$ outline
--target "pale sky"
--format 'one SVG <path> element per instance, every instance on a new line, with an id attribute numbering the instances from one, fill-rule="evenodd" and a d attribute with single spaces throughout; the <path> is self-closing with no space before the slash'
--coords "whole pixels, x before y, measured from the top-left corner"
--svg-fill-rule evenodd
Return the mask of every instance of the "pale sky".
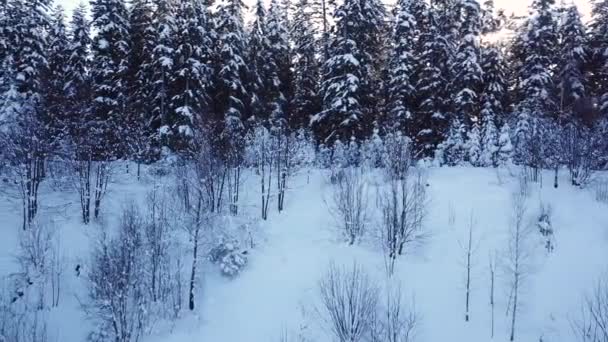
<path id="1" fill-rule="evenodd" d="M 505 9 L 505 13 L 507 16 L 514 12 L 517 15 L 526 15 L 530 4 L 531 4 L 532 0 L 495 0 L 495 7 L 498 9 Z M 571 3 L 575 3 L 583 16 L 585 22 L 589 19 L 591 8 L 591 4 L 589 0 L 556 0 L 558 4 L 563 1 L 567 4 Z M 69 18 L 72 10 L 78 3 L 82 1 L 88 4 L 88 0 L 54 0 L 59 4 L 65 7 Z M 249 5 L 250 3 L 252 6 L 255 0 L 245 0 L 244 2 Z"/>

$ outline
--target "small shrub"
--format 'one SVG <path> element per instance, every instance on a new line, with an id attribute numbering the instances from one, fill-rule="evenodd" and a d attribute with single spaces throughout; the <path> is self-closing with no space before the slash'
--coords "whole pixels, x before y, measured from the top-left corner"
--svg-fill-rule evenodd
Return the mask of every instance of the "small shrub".
<path id="1" fill-rule="evenodd" d="M 239 274 L 246 265 L 248 260 L 247 255 L 247 251 L 241 251 L 238 242 L 234 240 L 223 240 L 209 252 L 209 260 L 220 268 L 221 273 L 225 276 L 232 278 Z"/>

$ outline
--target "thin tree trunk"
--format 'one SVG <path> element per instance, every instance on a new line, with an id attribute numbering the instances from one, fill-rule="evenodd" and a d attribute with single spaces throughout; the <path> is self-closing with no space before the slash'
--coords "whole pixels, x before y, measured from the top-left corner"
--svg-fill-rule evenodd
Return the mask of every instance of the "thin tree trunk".
<path id="1" fill-rule="evenodd" d="M 195 297 L 194 293 L 195 287 L 196 272 L 198 255 L 198 238 L 200 227 L 198 222 L 195 229 L 193 241 L 193 257 L 191 271 L 189 290 L 189 309 L 192 311 L 195 307 Z"/>

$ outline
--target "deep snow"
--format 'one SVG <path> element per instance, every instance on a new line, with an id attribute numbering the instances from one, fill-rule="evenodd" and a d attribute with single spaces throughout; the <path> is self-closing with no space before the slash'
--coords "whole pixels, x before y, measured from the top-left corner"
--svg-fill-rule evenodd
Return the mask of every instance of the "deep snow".
<path id="1" fill-rule="evenodd" d="M 333 186 L 326 181 L 326 171 L 302 172 L 291 181 L 284 212 L 278 213 L 272 202 L 269 220 L 254 224 L 253 245 L 247 267 L 236 279 L 226 279 L 213 267 L 206 265 L 198 291 L 199 307 L 194 313 L 186 312 L 174 326 L 159 325 L 145 342 L 213 341 L 218 342 L 258 342 L 277 341 L 284 332 L 305 336 L 307 341 L 332 342 L 317 312 L 318 281 L 331 262 L 348 265 L 354 260 L 371 273 L 379 286 L 386 286 L 383 255 L 374 236 L 374 223 L 370 222 L 367 238 L 352 247 L 345 243 L 326 205 Z M 428 170 L 429 211 L 426 227 L 431 233 L 425 243 L 400 259 L 394 276 L 401 285 L 407 301 L 419 311 L 420 319 L 416 341 L 490 341 L 489 272 L 489 256 L 495 253 L 499 263 L 496 290 L 496 341 L 508 341 L 508 318 L 505 314 L 508 291 L 508 282 L 500 265 L 505 253 L 511 212 L 511 192 L 518 186 L 515 171 L 460 167 L 456 168 L 432 168 Z M 555 250 L 547 254 L 540 234 L 534 229 L 533 271 L 524 280 L 516 341 L 571 341 L 570 321 L 579 311 L 582 297 L 605 271 L 608 261 L 608 205 L 596 202 L 590 190 L 571 187 L 563 174 L 558 189 L 552 188 L 552 175 L 547 171 L 543 184 L 531 183 L 526 222 L 533 225 L 541 202 L 552 207 Z M 66 265 L 61 304 L 50 313 L 50 341 L 82 342 L 90 326 L 79 308 L 79 299 L 85 299 L 84 277 L 75 277 L 74 264 L 87 264 L 96 227 L 80 225 L 76 193 L 52 191 L 46 187 L 40 196 L 43 207 L 41 217 L 52 217 L 53 225 L 58 230 Z M 16 271 L 14 259 L 20 226 L 19 202 L 5 195 L 0 201 L 0 277 Z M 133 175 L 118 170 L 105 200 L 104 219 L 110 226 L 121 208 L 128 201 L 140 201 L 153 182 L 149 178 L 138 183 Z M 464 322 L 464 245 L 471 216 L 475 222 L 474 235 L 478 241 L 474 256 L 470 322 Z M 246 178 L 242 206 L 250 216 L 258 215 L 258 179 L 250 173 Z M 382 177 L 376 172 L 369 176 L 371 190 L 382 181 Z M 370 207 L 375 210 L 374 201 L 370 200 Z"/>

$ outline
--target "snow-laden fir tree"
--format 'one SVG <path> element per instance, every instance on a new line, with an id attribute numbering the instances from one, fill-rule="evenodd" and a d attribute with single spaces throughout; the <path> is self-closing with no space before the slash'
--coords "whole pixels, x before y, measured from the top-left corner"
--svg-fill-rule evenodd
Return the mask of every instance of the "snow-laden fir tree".
<path id="1" fill-rule="evenodd" d="M 553 0 L 535 0 L 532 5 L 533 14 L 524 33 L 523 44 L 524 50 L 523 54 L 525 58 L 519 76 L 522 80 L 521 85 L 521 101 L 516 105 L 517 125 L 515 135 L 515 161 L 532 167 L 535 177 L 542 162 L 542 149 L 537 138 L 542 137 L 544 119 L 555 115 L 557 111 L 555 91 L 555 86 L 553 80 L 553 67 L 556 55 L 557 43 L 556 21 L 554 17 Z"/>
<path id="2" fill-rule="evenodd" d="M 507 165 L 512 162 L 513 152 L 513 146 L 511 142 L 511 138 L 510 134 L 511 134 L 509 125 L 505 122 L 502 126 L 499 133 L 498 137 L 497 164 L 500 165 Z"/>
<path id="3" fill-rule="evenodd" d="M 584 66 L 588 59 L 587 54 L 587 42 L 585 28 L 581 21 L 580 15 L 576 6 L 572 5 L 565 10 L 565 17 L 559 33 L 559 59 L 557 88 L 559 93 L 560 109 L 569 108 L 574 102 L 585 96 L 585 83 Z"/>
<path id="4" fill-rule="evenodd" d="M 66 136 L 67 132 L 66 126 L 68 111 L 66 104 L 66 89 L 67 77 L 66 68 L 68 57 L 68 48 L 69 44 L 65 22 L 65 15 L 64 10 L 61 6 L 57 6 L 52 10 L 48 40 L 49 44 L 47 53 L 48 67 L 45 77 L 44 91 L 45 123 L 49 128 L 50 139 L 49 141 L 53 146 L 57 147 Z"/>
<path id="5" fill-rule="evenodd" d="M 128 67 L 128 14 L 124 0 L 91 0 L 92 26 L 96 32 L 91 48 L 92 52 L 92 63 L 91 68 L 93 100 L 89 125 L 91 124 L 90 139 L 96 142 L 94 146 L 94 158 L 105 160 L 119 157 L 124 154 L 124 143 L 126 116 L 126 108 L 128 92 L 126 78 L 126 74 Z"/>
<path id="6" fill-rule="evenodd" d="M 68 46 L 68 56 L 65 67 L 66 77 L 66 83 L 65 87 L 66 101 L 65 105 L 67 109 L 65 115 L 64 125 L 67 130 L 67 134 L 72 143 L 79 146 L 83 146 L 88 135 L 85 124 L 89 119 L 91 102 L 92 98 L 91 89 L 90 69 L 91 61 L 89 55 L 91 43 L 90 27 L 90 23 L 87 17 L 87 8 L 82 3 L 74 9 L 71 19 L 70 26 L 70 38 Z"/>
<path id="7" fill-rule="evenodd" d="M 481 134 L 479 125 L 476 121 L 471 125 L 471 129 L 467 132 L 466 151 L 466 157 L 469 163 L 473 166 L 481 166 L 481 154 L 482 150 L 481 139 Z"/>
<path id="8" fill-rule="evenodd" d="M 368 136 L 372 130 L 379 103 L 377 93 L 379 89 L 378 81 L 380 74 L 376 64 L 380 59 L 385 11 L 383 6 L 378 0 L 347 0 L 337 8 L 335 15 L 336 20 L 335 35 L 331 48 L 331 57 L 325 63 L 323 69 L 323 81 L 322 85 L 323 101 L 322 111 L 313 117 L 312 122 L 318 137 L 321 141 L 332 141 L 339 137 L 344 138 Z"/>
<path id="9" fill-rule="evenodd" d="M 320 101 L 318 80 L 320 76 L 320 67 L 317 55 L 318 51 L 315 36 L 316 33 L 309 0 L 298 0 L 295 4 L 295 9 L 293 17 L 292 33 L 292 37 L 294 44 L 293 55 L 294 53 L 294 95 L 291 114 L 288 119 L 291 129 L 298 128 L 308 127 L 311 115 L 320 111 Z"/>
<path id="10" fill-rule="evenodd" d="M 207 9 L 202 0 L 181 0 L 177 9 L 175 64 L 174 66 L 173 93 L 171 100 L 171 106 L 173 110 L 173 119 L 171 123 L 174 150 L 184 150 L 190 146 L 196 130 L 207 120 L 209 99 L 207 93 L 210 86 L 212 69 L 209 64 L 212 52 L 212 42 L 208 27 Z"/>
<path id="11" fill-rule="evenodd" d="M 440 164 L 445 164 L 451 166 L 459 165 L 464 161 L 467 154 L 467 145 L 465 139 L 465 130 L 464 123 L 461 123 L 457 117 L 450 121 L 450 126 L 448 130 L 446 139 L 437 147 L 435 158 Z"/>
<path id="12" fill-rule="evenodd" d="M 394 10 L 394 25 L 392 35 L 389 69 L 387 116 L 386 128 L 391 130 L 396 129 L 410 136 L 412 133 L 412 127 L 414 100 L 414 74 L 417 62 L 414 55 L 414 47 L 412 43 L 416 37 L 416 20 L 410 12 L 410 0 L 399 0 Z"/>
<path id="13" fill-rule="evenodd" d="M 453 103 L 454 113 L 465 123 L 469 126 L 474 122 L 478 122 L 479 110 L 479 94 L 481 90 L 483 79 L 483 74 L 479 59 L 480 53 L 479 43 L 480 25 L 481 24 L 479 3 L 475 0 L 462 0 L 461 4 L 463 15 L 463 20 L 461 26 L 461 37 L 453 63 L 451 67 L 454 73 L 454 79 L 450 88 L 454 95 Z"/>
<path id="14" fill-rule="evenodd" d="M 276 97 L 278 92 L 278 80 L 277 69 L 268 36 L 267 17 L 267 13 L 263 0 L 258 0 L 255 5 L 254 16 L 248 37 L 248 53 L 247 58 L 249 63 L 250 81 L 248 85 L 251 100 L 250 107 L 250 125 L 254 126 L 260 123 L 267 125 L 270 114 L 273 108 L 272 97 Z"/>
<path id="15" fill-rule="evenodd" d="M 154 9 L 150 0 L 136 0 L 131 3 L 129 18 L 129 61 L 127 76 L 129 100 L 127 112 L 130 132 L 129 137 L 129 153 L 134 159 L 142 161 L 151 160 L 158 157 L 159 141 L 158 136 L 160 125 L 159 118 L 154 119 L 153 115 L 154 103 L 154 50 L 157 38 L 154 17 Z"/>
<path id="16" fill-rule="evenodd" d="M 289 38 L 289 25 L 285 5 L 277 0 L 271 0 L 268 15 L 267 27 L 268 31 L 268 38 L 270 45 L 270 52 L 276 68 L 276 78 L 274 86 L 277 87 L 278 92 L 275 94 L 271 94 L 273 104 L 271 110 L 270 117 L 273 128 L 285 130 L 287 122 L 287 115 L 290 109 L 291 100 L 293 96 L 293 78 L 291 60 L 292 59 Z"/>
<path id="17" fill-rule="evenodd" d="M 486 112 L 484 107 L 481 114 L 481 149 L 479 161 L 479 166 L 487 167 L 490 166 L 497 166 L 498 140 L 498 133 L 494 117 L 487 112 Z"/>
<path id="18" fill-rule="evenodd" d="M 448 85 L 450 80 L 449 65 L 450 57 L 452 53 L 451 44 L 441 27 L 437 10 L 432 8 L 426 13 L 428 21 L 420 37 L 423 45 L 419 55 L 421 66 L 418 73 L 416 88 L 416 93 L 419 100 L 418 110 L 415 114 L 415 134 L 413 138 L 415 151 L 422 157 L 429 157 L 440 142 L 444 140 L 444 132 L 449 124 L 450 97 L 448 90 Z"/>
<path id="19" fill-rule="evenodd" d="M 164 0 L 155 0 L 154 27 L 157 35 L 152 53 L 153 85 L 153 105 L 152 110 L 153 120 L 158 120 L 160 123 L 159 134 L 162 147 L 170 147 L 175 138 L 176 130 L 174 123 L 175 119 L 171 101 L 174 94 L 175 64 L 176 37 L 175 6 L 174 1 Z"/>
<path id="20" fill-rule="evenodd" d="M 590 82 L 589 86 L 592 94 L 598 98 L 598 105 L 603 115 L 608 115 L 608 0 L 597 0 L 592 3 L 592 20 L 590 24 L 590 47 L 591 59 L 589 65 L 591 72 Z"/>
<path id="21" fill-rule="evenodd" d="M 217 49 L 214 63 L 215 81 L 213 95 L 213 102 L 214 116 L 220 140 L 219 151 L 233 155 L 241 149 L 244 126 L 243 120 L 247 119 L 248 115 L 247 111 L 249 96 L 245 87 L 248 73 L 247 63 L 244 57 L 246 53 L 246 43 L 243 19 L 243 10 L 245 6 L 241 0 L 228 0 L 220 5 L 216 19 L 216 30 L 218 37 Z"/>
<path id="22" fill-rule="evenodd" d="M 507 96 L 507 88 L 505 76 L 505 67 L 500 50 L 496 47 L 490 46 L 482 49 L 483 88 L 481 96 L 481 109 L 480 113 L 482 140 L 482 149 L 480 163 L 483 166 L 497 166 L 497 158 L 496 154 L 498 149 L 497 145 L 498 141 L 497 123 L 504 122 L 505 116 L 505 100 Z"/>

